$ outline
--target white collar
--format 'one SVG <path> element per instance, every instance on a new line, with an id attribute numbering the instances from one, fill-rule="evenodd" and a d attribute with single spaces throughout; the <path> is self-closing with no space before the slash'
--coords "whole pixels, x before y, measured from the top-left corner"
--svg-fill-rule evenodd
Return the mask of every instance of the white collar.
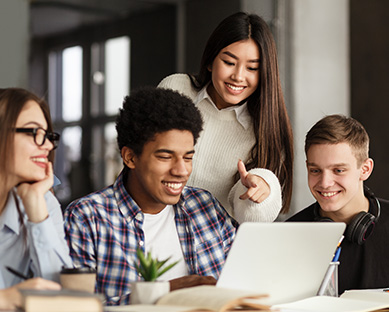
<path id="1" fill-rule="evenodd" d="M 247 101 L 240 105 L 234 105 L 230 107 L 219 110 L 215 104 L 214 103 L 207 91 L 207 90 L 209 83 L 203 87 L 198 93 L 195 99 L 194 98 L 194 103 L 196 104 L 205 99 L 207 99 L 213 106 L 216 110 L 221 111 L 234 111 L 236 115 L 237 120 L 243 127 L 246 131 L 251 125 L 251 117 L 248 111 L 247 106 Z"/>

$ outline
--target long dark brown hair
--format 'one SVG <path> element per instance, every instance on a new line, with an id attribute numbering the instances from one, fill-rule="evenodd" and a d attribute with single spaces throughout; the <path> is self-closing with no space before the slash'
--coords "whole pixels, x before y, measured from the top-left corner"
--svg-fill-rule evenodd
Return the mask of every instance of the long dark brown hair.
<path id="1" fill-rule="evenodd" d="M 31 100 L 37 102 L 41 108 L 48 125 L 47 131 L 52 132 L 53 130 L 49 108 L 45 100 L 26 90 L 21 88 L 0 88 L 0 160 L 1 158 L 0 167 L 1 190 L 0 193 L 4 196 L 8 196 L 5 193 L 10 186 L 8 185 L 9 178 L 7 174 L 7 171 L 14 166 L 14 137 L 15 133 L 13 129 L 20 114 L 26 103 Z M 49 155 L 49 160 L 53 162 L 54 158 L 54 153 L 52 150 Z"/>
<path id="2" fill-rule="evenodd" d="M 292 129 L 285 104 L 279 76 L 276 46 L 270 30 L 265 21 L 257 15 L 238 12 L 224 19 L 215 29 L 208 40 L 202 57 L 200 70 L 197 76 L 191 77 L 192 82 L 196 88 L 201 89 L 211 80 L 211 74 L 208 69 L 221 50 L 232 43 L 244 40 L 251 39 L 255 41 L 259 49 L 260 61 L 259 88 L 248 98 L 247 107 L 252 119 L 256 142 L 251 151 L 251 160 L 245 165 L 249 168 L 261 167 L 269 169 L 275 173 L 282 186 L 283 201 L 282 214 L 289 211 L 292 194 L 293 172 L 293 136 Z"/>

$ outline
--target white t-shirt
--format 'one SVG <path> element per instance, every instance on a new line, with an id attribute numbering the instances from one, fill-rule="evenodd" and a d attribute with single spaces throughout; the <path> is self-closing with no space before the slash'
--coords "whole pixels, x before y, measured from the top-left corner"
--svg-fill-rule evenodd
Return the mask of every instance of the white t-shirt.
<path id="1" fill-rule="evenodd" d="M 188 275 L 188 271 L 181 247 L 179 240 L 178 234 L 176 229 L 174 208 L 170 205 L 167 205 L 162 211 L 157 214 L 150 214 L 144 213 L 144 218 L 143 229 L 145 237 L 145 249 L 146 253 L 151 251 L 152 256 L 157 258 L 160 260 L 164 260 L 171 257 L 169 261 L 165 265 L 165 266 L 175 261 L 179 261 L 176 265 L 157 279 L 167 281 L 176 278 Z"/>

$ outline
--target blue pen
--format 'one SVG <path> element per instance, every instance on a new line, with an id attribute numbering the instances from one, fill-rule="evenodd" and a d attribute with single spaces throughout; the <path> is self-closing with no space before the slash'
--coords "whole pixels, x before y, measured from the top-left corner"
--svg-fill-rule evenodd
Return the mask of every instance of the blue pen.
<path id="1" fill-rule="evenodd" d="M 333 258 L 332 262 L 336 262 L 339 261 L 340 254 L 341 250 L 341 247 L 338 247 L 336 250 L 335 254 Z"/>

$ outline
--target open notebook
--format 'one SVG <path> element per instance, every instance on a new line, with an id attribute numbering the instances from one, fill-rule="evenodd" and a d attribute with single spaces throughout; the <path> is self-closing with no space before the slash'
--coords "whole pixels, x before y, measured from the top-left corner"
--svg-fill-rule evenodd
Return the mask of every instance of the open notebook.
<path id="1" fill-rule="evenodd" d="M 316 295 L 322 280 L 331 261 L 339 241 L 345 229 L 345 223 L 325 222 L 297 222 L 253 223 L 247 222 L 240 225 L 236 236 L 217 284 L 218 287 L 249 290 L 265 294 L 269 294 L 269 298 L 264 300 L 264 303 L 271 305 L 302 299 Z"/>

